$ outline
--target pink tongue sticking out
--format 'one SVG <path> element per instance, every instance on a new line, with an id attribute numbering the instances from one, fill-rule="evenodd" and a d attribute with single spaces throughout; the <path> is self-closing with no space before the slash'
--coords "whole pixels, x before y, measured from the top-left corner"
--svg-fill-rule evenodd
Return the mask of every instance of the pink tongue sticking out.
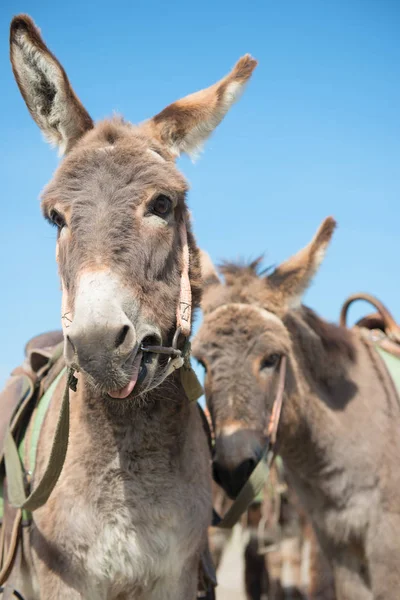
<path id="1" fill-rule="evenodd" d="M 138 378 L 141 362 L 142 356 L 142 352 L 139 352 L 136 357 L 133 363 L 132 368 L 132 373 L 131 378 L 128 384 L 124 387 L 122 389 L 109 392 L 109 396 L 116 399 L 123 399 L 127 398 L 134 388 L 136 384 Z"/>

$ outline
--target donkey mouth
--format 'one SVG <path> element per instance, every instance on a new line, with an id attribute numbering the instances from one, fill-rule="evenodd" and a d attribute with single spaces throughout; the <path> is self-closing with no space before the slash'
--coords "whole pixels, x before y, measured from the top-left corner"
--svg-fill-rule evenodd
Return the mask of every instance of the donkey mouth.
<path id="1" fill-rule="evenodd" d="M 144 380 L 143 373 L 145 369 L 144 363 L 142 363 L 144 357 L 142 352 L 138 352 L 132 365 L 131 377 L 128 383 L 122 388 L 118 390 L 113 390 L 108 392 L 109 396 L 116 399 L 124 399 L 128 397 L 133 391 L 140 378 L 141 379 Z"/>
<path id="2" fill-rule="evenodd" d="M 115 389 L 108 392 L 109 396 L 114 399 L 125 399 L 132 394 L 134 390 L 141 387 L 148 375 L 148 368 L 156 356 L 150 352 L 143 352 L 139 350 L 130 366 L 130 372 L 131 374 L 129 382 L 123 387 L 119 389 Z"/>

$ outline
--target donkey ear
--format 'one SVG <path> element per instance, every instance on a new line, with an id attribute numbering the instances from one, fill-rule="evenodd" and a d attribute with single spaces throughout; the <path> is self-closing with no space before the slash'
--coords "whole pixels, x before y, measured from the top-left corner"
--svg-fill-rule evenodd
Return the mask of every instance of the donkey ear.
<path id="1" fill-rule="evenodd" d="M 211 285 L 220 284 L 221 282 L 218 276 L 217 271 L 208 253 L 200 249 L 200 260 L 202 280 L 202 284 L 203 290 Z"/>
<path id="2" fill-rule="evenodd" d="M 313 278 L 324 258 L 328 246 L 336 226 L 336 222 L 332 217 L 328 217 L 323 221 L 314 237 L 310 243 L 291 258 L 280 265 L 267 279 L 269 284 L 279 289 L 288 307 L 293 308 L 300 306 L 303 295 L 309 286 Z"/>
<path id="3" fill-rule="evenodd" d="M 19 15 L 12 20 L 10 31 L 10 56 L 14 75 L 22 95 L 33 118 L 41 129 L 49 142 L 59 147 L 61 154 L 67 152 L 84 133 L 93 127 L 92 119 L 86 111 L 75 94 L 64 70 L 58 61 L 48 49 L 41 37 L 39 31 L 30 17 L 26 15 Z"/>
<path id="4" fill-rule="evenodd" d="M 230 73 L 221 80 L 210 87 L 190 95 L 170 105 L 150 120 L 143 124 L 150 134 L 167 147 L 170 153 L 175 157 L 183 153 L 194 156 L 200 151 L 203 143 L 222 120 L 232 105 L 239 97 L 257 64 L 257 61 L 247 54 L 240 59 Z"/>

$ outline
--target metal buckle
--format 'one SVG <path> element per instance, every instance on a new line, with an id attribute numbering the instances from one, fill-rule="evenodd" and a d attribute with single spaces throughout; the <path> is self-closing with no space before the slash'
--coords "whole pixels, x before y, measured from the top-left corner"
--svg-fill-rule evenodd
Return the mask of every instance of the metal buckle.
<path id="1" fill-rule="evenodd" d="M 178 327 L 175 332 L 172 343 L 172 346 L 168 347 L 164 346 L 141 346 L 141 352 L 154 353 L 161 354 L 170 356 L 170 358 L 174 357 L 178 357 L 182 356 L 182 351 L 177 348 L 178 339 L 182 328 Z"/>

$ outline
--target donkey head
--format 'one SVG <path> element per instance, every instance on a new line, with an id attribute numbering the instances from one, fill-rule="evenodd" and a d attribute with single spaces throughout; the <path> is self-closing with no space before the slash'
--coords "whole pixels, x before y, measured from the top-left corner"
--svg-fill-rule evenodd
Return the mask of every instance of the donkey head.
<path id="1" fill-rule="evenodd" d="M 117 118 L 95 124 L 76 96 L 61 65 L 46 46 L 32 20 L 23 14 L 12 20 L 10 38 L 11 61 L 17 83 L 32 116 L 50 142 L 58 146 L 64 158 L 42 196 L 43 215 L 58 228 L 57 254 L 63 293 L 63 323 L 66 361 L 85 372 L 87 383 L 102 393 L 121 398 L 142 393 L 154 385 L 159 361 L 157 357 L 139 352 L 143 343 L 170 343 L 176 327 L 186 233 L 189 250 L 189 275 L 194 307 L 199 303 L 200 281 L 198 252 L 190 228 L 186 201 L 187 184 L 174 163 L 181 152 L 194 153 L 223 118 L 252 74 L 257 62 L 248 55 L 240 59 L 230 74 L 209 88 L 186 97 L 172 104 L 148 121 L 136 126 Z"/>
<path id="2" fill-rule="evenodd" d="M 287 327 L 286 318 L 290 312 L 301 312 L 301 299 L 323 258 L 336 223 L 331 217 L 323 222 L 311 243 L 268 275 L 258 272 L 258 260 L 246 267 L 226 263 L 220 270 L 225 275 L 225 283 L 221 282 L 208 256 L 202 252 L 203 297 L 202 304 L 204 319 L 193 343 L 193 354 L 205 368 L 205 393 L 216 436 L 214 471 L 215 479 L 231 497 L 235 497 L 246 481 L 260 458 L 266 440 L 267 428 L 277 388 L 279 369 L 282 356 L 287 356 L 288 366 L 285 387 L 285 396 L 293 392 L 296 384 L 292 337 Z M 288 410 L 286 402 L 282 410 Z"/>

